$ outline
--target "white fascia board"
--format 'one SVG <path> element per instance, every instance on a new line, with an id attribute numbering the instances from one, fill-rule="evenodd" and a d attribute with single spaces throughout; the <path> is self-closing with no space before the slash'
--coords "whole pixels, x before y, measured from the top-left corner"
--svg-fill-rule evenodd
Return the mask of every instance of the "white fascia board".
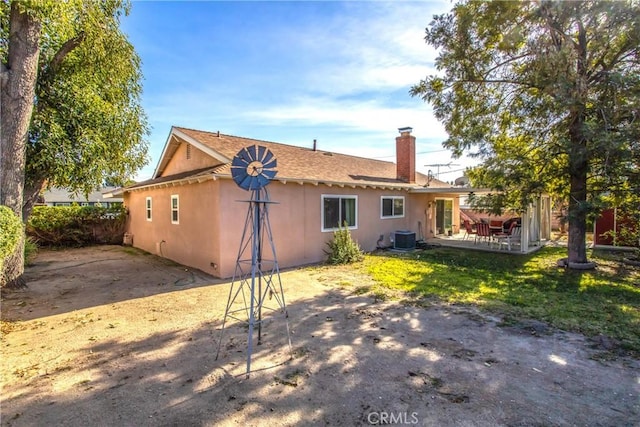
<path id="1" fill-rule="evenodd" d="M 116 198 L 121 197 L 124 193 L 125 192 L 123 188 L 118 188 L 101 194 L 104 199 L 112 198 Z"/>
<path id="2" fill-rule="evenodd" d="M 411 189 L 404 185 L 393 185 L 362 183 L 332 181 L 317 179 L 291 178 L 283 177 L 276 177 L 273 179 L 287 185 L 288 182 L 296 183 L 300 185 L 309 184 L 316 186 L 321 184 L 330 187 L 336 186 L 342 188 L 346 187 L 355 188 L 367 188 L 389 190 L 409 191 Z"/>
<path id="3" fill-rule="evenodd" d="M 212 174 L 208 174 L 197 177 L 188 177 L 172 181 L 168 181 L 160 183 L 150 183 L 146 185 L 128 189 L 123 189 L 123 193 L 126 192 L 131 192 L 151 189 L 154 188 L 165 188 L 188 184 L 195 182 L 197 179 L 197 182 L 204 182 L 210 180 L 214 180 L 218 178 Z"/>
<path id="4" fill-rule="evenodd" d="M 160 167 L 164 162 L 165 157 L 167 154 L 174 132 L 174 127 L 172 126 L 171 130 L 165 142 L 164 147 L 153 174 L 152 177 L 153 179 L 157 178 L 160 172 Z"/>
<path id="5" fill-rule="evenodd" d="M 483 188 L 459 187 L 440 187 L 436 188 L 432 187 L 423 187 L 421 188 L 414 188 L 408 191 L 411 193 L 421 193 L 444 194 L 467 194 L 471 193 L 478 194 L 487 194 L 495 191 L 489 189 Z"/>

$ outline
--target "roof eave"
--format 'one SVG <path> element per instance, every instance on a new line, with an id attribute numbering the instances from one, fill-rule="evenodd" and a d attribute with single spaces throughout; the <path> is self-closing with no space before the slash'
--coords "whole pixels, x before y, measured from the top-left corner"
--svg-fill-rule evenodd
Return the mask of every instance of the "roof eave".
<path id="1" fill-rule="evenodd" d="M 102 193 L 103 198 L 107 199 L 108 198 L 119 198 L 123 196 L 125 192 L 125 189 L 121 187 L 122 188 L 117 188 L 108 192 Z"/>
<path id="2" fill-rule="evenodd" d="M 412 193 L 420 193 L 443 194 L 467 194 L 471 193 L 478 194 L 487 194 L 495 191 L 485 188 L 459 187 L 421 187 L 419 188 L 413 188 L 409 191 Z"/>
<path id="3" fill-rule="evenodd" d="M 201 183 L 206 181 L 219 179 L 217 175 L 210 173 L 212 174 L 206 174 L 188 177 L 172 180 L 160 182 L 153 183 L 153 182 L 143 185 L 127 188 L 122 188 L 122 194 L 129 192 L 133 192 L 150 189 L 157 188 L 163 188 L 194 183 Z"/>
<path id="4" fill-rule="evenodd" d="M 323 185 L 330 187 L 351 188 L 368 188 L 394 190 L 409 190 L 413 187 L 402 184 L 394 184 L 371 182 L 336 181 L 289 177 L 277 177 L 273 179 L 285 184 L 290 183 L 296 183 L 300 185 L 308 184 L 316 186 Z"/>
<path id="5" fill-rule="evenodd" d="M 277 177 L 273 179 L 284 184 L 293 183 L 301 185 L 307 184 L 316 186 L 323 185 L 328 187 L 351 188 L 366 188 L 386 190 L 405 191 L 412 193 L 450 193 L 454 192 L 459 193 L 479 192 L 481 190 L 468 188 L 464 189 L 460 188 L 434 188 L 416 187 L 415 185 L 379 183 L 375 182 L 349 182 L 287 177 Z M 107 194 L 122 195 L 127 192 L 139 191 L 144 189 L 168 187 L 212 180 L 223 179 L 232 179 L 231 175 L 227 173 L 210 173 L 210 174 L 187 177 L 174 180 L 155 183 L 151 183 L 131 188 L 123 188 L 117 189 Z"/>

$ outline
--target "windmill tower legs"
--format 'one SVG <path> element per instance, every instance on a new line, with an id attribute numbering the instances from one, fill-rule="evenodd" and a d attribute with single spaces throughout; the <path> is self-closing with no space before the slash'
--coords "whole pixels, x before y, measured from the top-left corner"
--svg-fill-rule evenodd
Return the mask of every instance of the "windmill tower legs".
<path id="1" fill-rule="evenodd" d="M 236 263 L 236 267 L 230 289 L 216 354 L 216 360 L 218 359 L 227 319 L 232 318 L 248 325 L 247 355 L 246 375 L 248 379 L 251 369 L 251 359 L 253 351 L 253 338 L 256 325 L 258 330 L 258 346 L 262 339 L 263 311 L 279 312 L 284 316 L 286 327 L 289 350 L 292 354 L 292 348 L 288 317 L 275 249 L 268 214 L 268 207 L 271 202 L 266 188 L 252 190 L 251 200 L 247 201 L 248 205 L 247 216 Z M 267 297 L 276 301 L 278 307 L 270 307 L 265 304 Z"/>

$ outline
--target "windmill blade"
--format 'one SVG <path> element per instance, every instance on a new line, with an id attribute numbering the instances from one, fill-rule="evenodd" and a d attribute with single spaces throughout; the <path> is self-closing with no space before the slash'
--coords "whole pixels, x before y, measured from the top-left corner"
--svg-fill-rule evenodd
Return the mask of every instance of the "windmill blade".
<path id="1" fill-rule="evenodd" d="M 268 181 L 261 177 L 261 175 L 257 175 L 259 176 L 254 176 L 252 181 L 250 185 L 250 190 L 258 190 L 267 184 L 268 184 Z"/>
<path id="2" fill-rule="evenodd" d="M 261 159 L 261 163 L 265 164 L 271 161 L 274 157 L 274 156 L 271 151 L 268 151 L 267 149 L 266 155 Z"/>
<path id="3" fill-rule="evenodd" d="M 231 173 L 234 180 L 234 181 L 238 182 L 242 180 L 244 177 L 245 173 L 244 168 L 233 168 L 232 166 L 231 171 Z"/>
<path id="4" fill-rule="evenodd" d="M 246 175 L 241 181 L 239 184 L 240 187 L 246 190 L 252 189 L 251 186 L 254 179 L 255 178 L 250 175 Z"/>
<path id="5" fill-rule="evenodd" d="M 273 179 L 276 175 L 277 174 L 277 170 L 273 169 L 263 169 L 261 176 L 262 176 L 269 180 Z"/>
<path id="6" fill-rule="evenodd" d="M 233 167 L 246 168 L 246 166 L 251 162 L 248 162 L 244 159 L 236 155 L 233 159 L 231 165 L 233 169 Z"/>
<path id="7" fill-rule="evenodd" d="M 270 180 L 262 174 L 257 176 L 256 189 L 263 187 L 269 184 L 270 182 Z"/>
<path id="8" fill-rule="evenodd" d="M 270 162 L 266 163 L 263 163 L 263 169 L 272 169 L 276 167 L 277 165 L 277 159 L 273 158 Z"/>
<path id="9" fill-rule="evenodd" d="M 239 152 L 238 152 L 237 156 L 241 158 L 245 161 L 247 165 L 253 161 L 253 160 L 250 155 L 250 154 L 247 149 L 247 147 L 245 147 Z"/>
<path id="10" fill-rule="evenodd" d="M 257 190 L 264 186 L 264 184 L 259 175 L 255 177 L 252 177 L 253 179 L 250 184 L 249 189 L 250 190 Z"/>
<path id="11" fill-rule="evenodd" d="M 266 153 L 268 153 L 267 150 L 267 148 L 263 146 L 259 146 L 257 147 L 258 149 L 257 157 L 256 159 L 262 163 L 264 163 L 264 158 Z"/>
<path id="12" fill-rule="evenodd" d="M 247 152 L 248 151 L 251 161 L 255 161 L 258 157 L 257 156 L 257 146 L 255 145 L 247 147 L 246 148 Z"/>

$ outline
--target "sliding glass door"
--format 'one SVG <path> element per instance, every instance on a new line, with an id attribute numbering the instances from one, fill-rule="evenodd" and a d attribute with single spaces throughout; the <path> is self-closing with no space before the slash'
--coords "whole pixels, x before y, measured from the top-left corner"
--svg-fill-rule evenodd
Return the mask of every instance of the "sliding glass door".
<path id="1" fill-rule="evenodd" d="M 436 199 L 436 213 L 435 217 L 436 225 L 436 234 L 447 234 L 452 231 L 453 215 L 453 200 L 449 199 Z"/>

